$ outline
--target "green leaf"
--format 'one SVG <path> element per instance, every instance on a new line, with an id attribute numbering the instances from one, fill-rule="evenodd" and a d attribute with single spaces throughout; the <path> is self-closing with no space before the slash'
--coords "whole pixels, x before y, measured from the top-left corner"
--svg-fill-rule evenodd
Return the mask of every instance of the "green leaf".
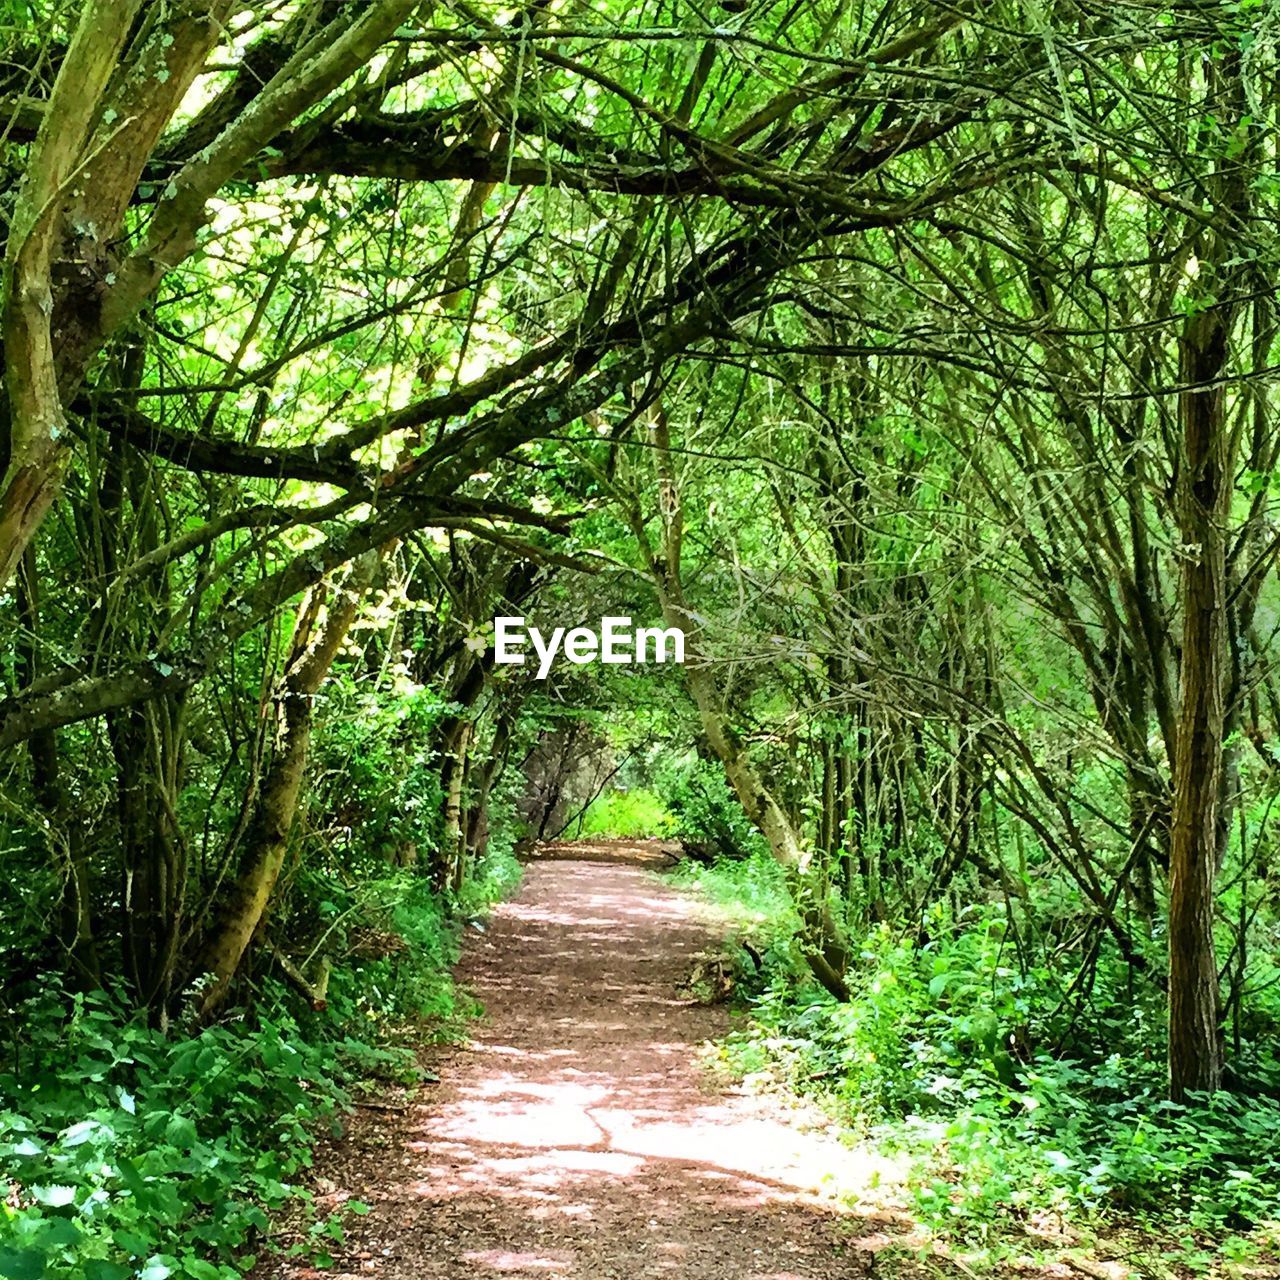
<path id="1" fill-rule="evenodd" d="M 154 1240 L 132 1231 L 121 1229 L 113 1232 L 112 1239 L 116 1246 L 133 1256 L 141 1258 L 154 1246 Z"/>
<path id="2" fill-rule="evenodd" d="M 121 1156 L 117 1161 L 117 1169 L 121 1179 L 127 1188 L 137 1194 L 146 1193 L 147 1187 L 145 1180 L 133 1162 Z"/>
<path id="3" fill-rule="evenodd" d="M 371 1210 L 369 1205 L 359 1200 L 351 1200 L 346 1203 L 346 1209 L 350 1212 L 358 1216 L 363 1216 L 368 1214 Z"/>
<path id="4" fill-rule="evenodd" d="M 197 1140 L 197 1132 L 194 1123 L 187 1117 L 180 1115 L 174 1115 L 170 1121 L 165 1131 L 165 1140 L 172 1145 L 185 1150 L 191 1148 Z"/>
<path id="5" fill-rule="evenodd" d="M 18 1250 L 0 1247 L 0 1276 L 7 1280 L 42 1280 L 45 1268 L 45 1254 L 35 1250 Z"/>
<path id="6" fill-rule="evenodd" d="M 91 1260 L 85 1263 L 85 1280 L 128 1280 L 132 1275 L 132 1268 L 118 1263 L 104 1260 Z"/>
<path id="7" fill-rule="evenodd" d="M 37 1237 L 39 1243 L 44 1249 L 67 1247 L 77 1244 L 82 1236 L 82 1232 L 74 1222 L 64 1217 L 49 1218 Z"/>
<path id="8" fill-rule="evenodd" d="M 71 1148 L 81 1145 L 90 1140 L 96 1131 L 103 1127 L 97 1121 L 89 1120 L 75 1124 L 64 1130 L 60 1136 L 61 1142 L 64 1147 Z"/>

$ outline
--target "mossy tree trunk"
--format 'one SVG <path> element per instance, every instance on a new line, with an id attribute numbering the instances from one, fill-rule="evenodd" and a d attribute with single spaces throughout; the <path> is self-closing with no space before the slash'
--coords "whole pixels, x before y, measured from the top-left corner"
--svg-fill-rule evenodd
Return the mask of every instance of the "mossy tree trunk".
<path id="1" fill-rule="evenodd" d="M 198 1003 L 200 1018 L 209 1019 L 222 1005 L 254 935 L 262 923 L 282 868 L 305 776 L 314 712 L 314 701 L 355 618 L 362 596 L 372 584 L 380 558 L 373 550 L 357 558 L 340 589 L 317 588 L 300 609 L 289 661 L 276 698 L 279 731 L 277 748 L 261 785 L 238 876 L 226 895 L 212 931 L 203 948 L 203 967 L 211 977 Z"/>

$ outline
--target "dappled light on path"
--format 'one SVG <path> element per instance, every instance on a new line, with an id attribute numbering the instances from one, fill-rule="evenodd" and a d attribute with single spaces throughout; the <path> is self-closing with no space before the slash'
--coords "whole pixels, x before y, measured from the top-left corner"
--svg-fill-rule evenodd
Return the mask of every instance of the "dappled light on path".
<path id="1" fill-rule="evenodd" d="M 892 1174 L 883 1161 L 839 1143 L 828 1131 L 804 1125 L 775 1098 L 715 1088 L 698 1062 L 699 1045 L 728 1029 L 729 1014 L 682 999 L 678 984 L 712 936 L 691 901 L 662 885 L 645 869 L 616 859 L 607 864 L 555 860 L 532 864 L 518 900 L 499 907 L 485 934 L 472 939 L 460 974 L 486 1006 L 472 1041 L 441 1065 L 442 1083 L 427 1090 L 421 1102 L 365 1140 L 379 1150 L 371 1159 L 348 1154 L 341 1193 L 371 1204 L 336 1274 L 408 1277 L 562 1277 L 571 1280 L 681 1276 L 701 1280 L 821 1280 L 869 1273 L 874 1214 L 837 1200 L 835 1193 L 870 1189 Z"/>

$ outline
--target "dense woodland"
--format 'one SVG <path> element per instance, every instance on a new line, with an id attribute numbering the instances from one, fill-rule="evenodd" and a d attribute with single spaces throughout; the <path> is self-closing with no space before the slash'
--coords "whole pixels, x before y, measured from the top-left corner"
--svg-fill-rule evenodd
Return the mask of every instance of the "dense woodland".
<path id="1" fill-rule="evenodd" d="M 404 1025 L 446 1026 L 463 1012 L 446 976 L 460 926 L 513 884 L 516 843 L 582 829 L 679 836 L 690 881 L 752 907 L 756 941 L 741 978 L 752 1021 L 725 1054 L 824 1094 L 851 1124 L 931 1148 L 919 1212 L 943 1234 L 1014 1222 L 1036 1205 L 1179 1232 L 1187 1263 L 1260 1249 L 1280 1209 L 1280 911 L 1273 869 L 1280 776 L 1279 342 L 1280 12 L 1269 0 L 654 0 L 650 3 L 277 0 L 7 0 L 0 4 L 0 221 L 4 230 L 0 701 L 0 1277 L 219 1277 L 264 1241 L 323 1121 L 362 1078 L 405 1072 Z M 684 667 L 497 666 L 495 616 L 572 626 L 607 613 L 686 631 Z"/>

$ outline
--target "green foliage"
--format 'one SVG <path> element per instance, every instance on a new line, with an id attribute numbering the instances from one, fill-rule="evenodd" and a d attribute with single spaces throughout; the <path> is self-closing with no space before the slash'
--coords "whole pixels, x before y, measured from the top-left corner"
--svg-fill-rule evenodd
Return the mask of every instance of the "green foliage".
<path id="1" fill-rule="evenodd" d="M 1158 997 L 1130 990 L 1127 966 L 1104 947 L 1091 999 L 1078 1006 L 1053 964 L 1020 964 L 1003 902 L 989 902 L 954 911 L 939 902 L 929 912 L 923 930 L 910 937 L 880 925 L 866 935 L 850 975 L 854 998 L 840 1005 L 818 990 L 780 944 L 767 952 L 767 986 L 752 1003 L 750 1022 L 722 1043 L 723 1060 L 738 1074 L 768 1072 L 801 1091 L 816 1092 L 865 1137 L 910 1155 L 914 1162 L 913 1190 L 920 1216 L 936 1230 L 965 1235 L 1046 1207 L 1079 1215 L 1109 1209 L 1211 1231 L 1240 1230 L 1280 1218 L 1280 1153 L 1269 1138 L 1280 1126 L 1280 1073 L 1273 1064 L 1256 1064 L 1253 1089 L 1180 1106 L 1166 1100 Z M 795 927 L 778 868 L 760 858 L 681 870 L 676 877 L 727 907 L 732 917 L 777 940 Z"/>
<path id="2" fill-rule="evenodd" d="M 333 679 L 325 692 L 325 707 L 312 764 L 313 806 L 325 812 L 330 825 L 350 832 L 351 848 L 346 852 L 366 860 L 391 860 L 411 846 L 422 858 L 438 845 L 443 801 L 438 764 L 432 751 L 433 731 L 450 708 L 431 687 L 417 687 L 393 697 L 362 687 L 347 676 Z"/>
<path id="3" fill-rule="evenodd" d="M 938 1099 L 951 1101 L 951 1114 L 931 1117 L 917 1111 L 881 1131 L 886 1139 L 915 1153 L 920 1180 L 915 1197 L 924 1217 L 936 1227 L 969 1230 L 1010 1214 L 1020 1215 L 1047 1206 L 1083 1211 L 1119 1209 L 1164 1226 L 1179 1224 L 1206 1231 L 1245 1230 L 1280 1218 L 1280 1160 L 1269 1137 L 1280 1123 L 1280 1100 L 1273 1096 L 1222 1093 L 1185 1107 L 1165 1100 L 1164 1072 L 1145 1058 L 1113 1054 L 1093 1064 L 1042 1054 L 1015 1069 L 1007 1082 L 978 1067 L 965 1070 L 948 1080 Z"/>
<path id="4" fill-rule="evenodd" d="M 0 1211 L 7 1254 L 0 1254 L 0 1275 L 14 1277 L 183 1277 L 206 1280 L 239 1274 L 232 1262 L 243 1243 L 268 1231 L 267 1212 L 292 1195 L 323 1123 L 332 1123 L 357 1072 L 374 1065 L 404 1067 L 403 1057 L 341 1036 L 311 1041 L 287 1012 L 171 1039 L 114 1006 L 106 997 L 48 989 L 18 1008 L 28 1040 L 0 1076 L 0 1148 L 10 1192 Z"/>
<path id="5" fill-rule="evenodd" d="M 448 1035 L 473 1007 L 459 1002 L 450 975 L 463 913 L 474 914 L 515 886 L 520 868 L 501 846 L 488 855 L 454 904 L 443 902 L 420 876 L 400 872 L 349 890 L 313 877 L 300 887 L 332 925 L 326 944 L 350 953 L 332 975 L 326 1011 L 295 1008 L 293 994 L 269 979 L 252 1016 L 188 1036 L 165 1035 L 101 995 L 46 988 L 11 1011 L 25 1037 L 0 1068 L 0 1189 L 0 1278 L 45 1280 L 162 1280 L 168 1276 L 207 1280 L 236 1276 L 250 1263 L 242 1248 L 269 1232 L 268 1212 L 295 1196 L 319 1135 L 336 1127 L 353 1088 L 371 1075 L 413 1078 L 413 1054 L 392 1041 L 405 1020 L 426 1021 L 437 1034 Z M 383 954 L 367 954 L 370 939 L 382 940 Z M 317 1226 L 332 1244 L 332 1219 Z"/>
<path id="6" fill-rule="evenodd" d="M 655 772 L 655 786 L 666 808 L 674 817 L 674 834 L 687 843 L 710 851 L 723 858 L 742 858 L 764 850 L 763 839 L 747 818 L 724 776 L 723 766 L 687 752 L 682 755 L 665 758 Z"/>
<path id="7" fill-rule="evenodd" d="M 428 1022 L 444 1035 L 459 1013 L 448 968 L 455 957 L 455 924 L 448 907 L 421 876 L 406 871 L 349 887 L 334 879 L 321 883 L 317 876 L 304 889 L 303 900 L 327 922 L 325 946 L 353 959 L 333 971 L 328 990 L 329 1014 L 358 1035 L 376 1039 L 405 1021 Z"/>
<path id="8" fill-rule="evenodd" d="M 670 836 L 676 825 L 676 821 L 659 796 L 643 787 L 626 791 L 610 791 L 593 801 L 571 832 L 575 838 L 597 836 L 613 838 L 638 838 Z"/>
<path id="9" fill-rule="evenodd" d="M 792 955 L 794 938 L 799 933 L 800 921 L 789 893 L 783 868 L 766 854 L 760 854 L 740 861 L 723 859 L 707 865 L 691 861 L 684 861 L 668 875 L 674 884 L 697 890 L 713 902 L 730 925 L 769 952 L 770 971 L 780 966 L 788 981 L 807 970 Z"/>
<path id="10" fill-rule="evenodd" d="M 176 107 L 155 53 L 181 36 L 184 5 L 152 5 L 98 97 L 66 47 L 82 6 L 0 0 L 9 111 L 0 222 L 36 220 L 30 287 L 0 301 L 38 297 L 58 340 L 10 343 L 10 382 L 43 403 L 14 405 L 15 467 L 5 508 L 42 525 L 4 602 L 1 659 L 9 743 L 0 888 L 0 993 L 16 1049 L 6 1106 L 40 1150 L 99 1159 L 84 1176 L 19 1168 L 0 1255 L 0 1280 L 62 1267 L 76 1215 L 88 1221 L 86 1275 L 215 1268 L 157 1207 L 166 1261 L 97 1252 L 115 1203 L 138 1206 L 172 1170 L 141 1139 L 122 1154 L 63 1137 L 118 1083 L 142 1117 L 180 1104 L 114 1064 L 75 1107 L 39 1111 L 81 1068 L 51 1038 L 101 1012 L 115 1037 L 152 1036 L 120 1008 L 49 1003 L 57 973 L 93 973 L 157 1022 L 177 1016 L 246 841 L 273 751 L 293 621 L 333 610 L 354 551 L 379 546 L 384 562 L 315 705 L 314 751 L 267 930 L 304 972 L 335 963 L 323 1015 L 282 987 L 268 947 L 255 947 L 230 1004 L 244 1021 L 197 1039 L 219 1062 L 268 1056 L 266 1032 L 320 1054 L 305 1102 L 331 1097 L 405 1019 L 445 1034 L 463 1012 L 445 974 L 459 925 L 510 879 L 510 780 L 485 773 L 560 735 L 545 816 L 583 803 L 580 742 L 644 769 L 582 823 L 595 834 L 672 834 L 727 865 L 682 873 L 725 904 L 767 954 L 756 1024 L 730 1051 L 823 1088 L 846 1113 L 887 1125 L 928 1164 L 930 1218 L 986 1221 L 1028 1195 L 1076 1206 L 1173 1204 L 1195 1222 L 1252 1221 L 1273 1211 L 1265 1147 L 1275 1072 L 1255 1061 L 1280 1035 L 1275 813 L 1280 705 L 1274 658 L 1277 334 L 1267 284 L 1276 274 L 1272 7 L 1254 0 L 1199 6 L 770 5 L 691 6 L 599 7 L 555 36 L 556 57 L 511 28 L 506 7 L 428 16 L 304 85 L 295 40 L 334 49 L 352 14 L 329 6 L 245 6 Z M 1201 943 L 1222 972 L 1235 1097 L 1187 1113 L 1158 1105 L 1166 1012 L 1097 923 L 1114 911 L 1157 973 L 1180 690 L 1198 677 L 1184 606 L 1199 517 L 1184 454 L 1195 403 L 1237 489 L 1215 515 L 1229 552 L 1211 595 L 1229 612 L 1216 665 L 1233 696 L 1218 847 L 1198 854 L 1219 876 Z M 842 867 L 828 905 L 858 936 L 853 1003 L 838 1010 L 806 983 L 788 889 L 716 765 L 687 749 L 700 729 L 674 670 L 566 668 L 531 697 L 528 669 L 485 670 L 487 619 L 510 608 L 570 622 L 607 609 L 654 621 L 665 595 L 688 615 L 713 704 L 821 868 Z M 445 838 L 441 754 L 468 742 L 464 803 L 493 785 L 492 854 L 477 872 Z M 277 106 L 244 130 L 257 68 L 279 66 Z M 266 1195 L 225 1156 L 226 1192 L 207 1212 Z M 120 85 L 153 128 L 117 147 Z M 227 166 L 197 163 L 212 130 L 251 149 Z M 451 137 L 475 181 L 449 181 L 432 160 Z M 93 138 L 61 107 L 84 89 Z M 67 182 L 57 156 L 94 157 Z M 184 1040 L 145 1043 L 162 1066 Z M 621 166 L 628 181 L 602 195 L 598 177 Z M 437 896 L 414 867 L 460 888 Z"/>

